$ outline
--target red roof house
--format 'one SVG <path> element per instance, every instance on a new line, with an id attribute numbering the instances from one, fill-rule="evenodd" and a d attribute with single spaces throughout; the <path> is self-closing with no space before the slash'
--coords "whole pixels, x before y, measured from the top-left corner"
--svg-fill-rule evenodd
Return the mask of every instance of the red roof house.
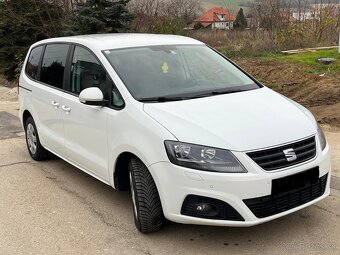
<path id="1" fill-rule="evenodd" d="M 229 29 L 233 28 L 233 24 L 236 19 L 235 15 L 232 14 L 229 10 L 225 9 L 222 7 L 214 7 L 209 10 L 201 15 L 198 19 L 196 19 L 190 27 L 194 28 L 196 24 L 201 24 L 204 28 L 219 29 Z"/>

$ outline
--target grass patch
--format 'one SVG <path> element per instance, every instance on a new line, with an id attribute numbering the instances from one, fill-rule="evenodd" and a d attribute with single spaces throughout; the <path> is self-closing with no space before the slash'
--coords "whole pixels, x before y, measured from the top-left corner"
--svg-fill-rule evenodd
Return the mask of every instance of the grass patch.
<path id="1" fill-rule="evenodd" d="M 327 50 L 322 50 L 310 52 L 303 52 L 295 54 L 289 55 L 284 54 L 280 53 L 275 54 L 271 53 L 261 56 L 264 58 L 270 60 L 279 60 L 299 64 L 306 66 L 305 72 L 315 74 L 326 73 L 330 76 L 336 77 L 340 75 L 340 54 L 337 49 L 331 49 Z M 318 60 L 320 58 L 335 58 L 336 60 L 335 62 L 329 65 L 324 65 L 319 63 Z"/>
<path id="2" fill-rule="evenodd" d="M 247 49 L 235 50 L 234 48 L 230 47 L 215 47 L 217 50 L 229 58 L 233 59 L 238 58 L 265 58 L 273 60 L 279 54 L 273 53 L 269 53 L 261 51 L 255 51 L 251 49 Z"/>

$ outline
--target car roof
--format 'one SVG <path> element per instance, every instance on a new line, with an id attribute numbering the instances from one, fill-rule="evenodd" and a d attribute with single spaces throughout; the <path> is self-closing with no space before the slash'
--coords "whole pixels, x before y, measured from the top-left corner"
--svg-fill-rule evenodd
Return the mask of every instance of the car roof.
<path id="1" fill-rule="evenodd" d="M 38 42 L 32 46 L 36 46 L 45 43 L 61 42 L 65 42 L 79 44 L 89 47 L 91 49 L 100 50 L 104 50 L 126 48 L 147 46 L 162 45 L 203 45 L 203 43 L 197 40 L 188 37 L 173 35 L 146 34 L 120 33 L 115 33 L 113 34 L 100 34 L 84 35 L 65 37 L 61 37 L 48 39 Z"/>

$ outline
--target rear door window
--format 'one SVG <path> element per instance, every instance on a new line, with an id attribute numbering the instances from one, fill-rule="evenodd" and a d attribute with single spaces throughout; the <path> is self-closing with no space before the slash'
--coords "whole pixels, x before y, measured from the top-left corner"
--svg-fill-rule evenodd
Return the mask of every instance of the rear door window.
<path id="1" fill-rule="evenodd" d="M 65 44 L 51 44 L 47 45 L 45 51 L 42 63 L 40 81 L 44 83 L 60 89 L 63 88 L 63 83 L 65 67 L 66 62 L 69 48 L 69 45 Z"/>
<path id="2" fill-rule="evenodd" d="M 43 49 L 44 46 L 39 46 L 37 47 L 32 49 L 29 56 L 26 66 L 26 74 L 31 78 L 35 80 L 39 79 L 38 78 L 38 69 L 41 56 Z"/>

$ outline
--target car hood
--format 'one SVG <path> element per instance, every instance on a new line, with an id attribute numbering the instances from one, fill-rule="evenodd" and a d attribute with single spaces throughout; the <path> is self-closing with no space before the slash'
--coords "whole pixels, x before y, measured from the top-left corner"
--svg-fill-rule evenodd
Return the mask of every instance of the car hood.
<path id="1" fill-rule="evenodd" d="M 298 140 L 312 135 L 316 133 L 316 128 L 312 120 L 307 117 L 296 105 L 281 95 L 265 87 L 259 89 L 236 93 L 208 97 L 196 99 L 161 103 L 150 103 L 144 104 L 144 111 L 163 126 L 175 136 L 179 141 L 227 149 L 237 151 L 246 151 L 269 147 Z"/>

